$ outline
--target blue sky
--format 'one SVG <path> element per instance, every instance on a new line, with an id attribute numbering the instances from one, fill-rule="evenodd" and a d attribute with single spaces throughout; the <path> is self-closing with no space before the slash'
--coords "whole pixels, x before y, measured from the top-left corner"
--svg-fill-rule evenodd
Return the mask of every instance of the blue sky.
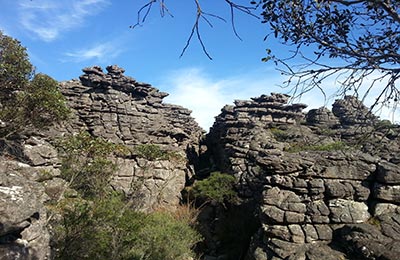
<path id="1" fill-rule="evenodd" d="M 200 44 L 194 39 L 183 57 L 179 57 L 189 35 L 195 18 L 195 1 L 167 1 L 168 7 L 174 17 L 160 17 L 157 5 L 143 25 L 130 30 L 129 26 L 136 23 L 137 11 L 147 0 L 119 0 L 0 0 L 0 28 L 4 33 L 20 40 L 27 48 L 32 62 L 39 72 L 45 73 L 60 81 L 80 77 L 82 68 L 95 65 L 105 66 L 116 64 L 126 69 L 126 74 L 140 81 L 149 83 L 163 91 L 170 93 L 166 101 L 184 106 L 194 111 L 193 115 L 204 129 L 208 129 L 222 107 L 236 99 L 247 99 L 272 92 L 288 92 L 277 86 L 285 79 L 275 70 L 274 63 L 261 63 L 261 58 L 265 56 L 265 49 L 270 48 L 280 55 L 287 55 L 288 49 L 274 41 L 266 43 L 263 39 L 267 33 L 265 25 L 255 18 L 238 13 L 235 14 L 236 27 L 242 41 L 235 37 L 230 24 L 213 18 L 213 29 L 203 22 L 200 27 L 205 45 L 213 60 L 209 60 L 202 52 Z M 229 21 L 229 8 L 221 1 L 204 1 L 203 10 L 213 13 L 217 13 Z M 301 101 L 313 107 L 319 107 L 325 104 L 321 94 L 315 91 L 303 97 Z M 248 0 L 237 1 L 247 5 Z"/>

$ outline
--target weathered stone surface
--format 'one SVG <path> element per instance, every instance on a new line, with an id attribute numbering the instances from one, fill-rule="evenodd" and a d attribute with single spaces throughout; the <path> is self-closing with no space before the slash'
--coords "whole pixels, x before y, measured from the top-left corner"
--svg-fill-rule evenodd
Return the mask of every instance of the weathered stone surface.
<path id="1" fill-rule="evenodd" d="M 125 70 L 114 65 L 107 67 L 105 72 L 98 66 L 83 69 L 84 74 L 79 79 L 60 83 L 60 88 L 66 99 L 71 111 L 70 119 L 40 132 L 33 132 L 15 141 L 0 141 L 0 155 L 5 155 L 0 160 L 0 259 L 49 259 L 49 233 L 47 232 L 46 213 L 43 203 L 48 199 L 55 201 L 62 199 L 66 191 L 73 195 L 66 182 L 60 178 L 61 160 L 55 146 L 56 141 L 63 137 L 83 132 L 87 132 L 94 137 L 99 137 L 111 142 L 125 145 L 132 152 L 127 155 L 116 155 L 111 159 L 117 162 L 117 169 L 110 184 L 114 188 L 123 192 L 132 199 L 136 208 L 143 211 L 152 211 L 160 208 L 175 209 L 181 199 L 181 193 L 188 178 L 194 175 L 193 165 L 198 156 L 199 144 L 203 131 L 190 115 L 191 111 L 180 106 L 169 104 L 164 104 L 163 100 L 168 94 L 160 91 L 149 84 L 143 83 L 124 75 Z M 137 145 L 157 145 L 166 154 L 172 155 L 164 158 L 145 158 L 136 151 Z"/>
<path id="2" fill-rule="evenodd" d="M 75 133 L 81 131 L 86 131 L 97 137 L 101 137 L 109 141 L 126 145 L 134 151 L 137 145 L 148 144 L 156 145 L 167 152 L 178 154 L 182 159 L 166 161 L 166 160 L 151 161 L 138 157 L 117 159 L 118 169 L 113 179 L 112 184 L 115 189 L 124 191 L 128 196 L 140 197 L 136 204 L 142 210 L 148 211 L 161 207 L 175 207 L 179 202 L 182 190 L 187 176 L 191 175 L 192 168 L 189 161 L 198 153 L 200 138 L 203 131 L 190 115 L 191 111 L 180 106 L 162 103 L 163 99 L 168 95 L 146 83 L 141 83 L 130 77 L 124 75 L 125 70 L 115 65 L 106 68 L 107 74 L 98 66 L 83 69 L 84 74 L 80 77 L 80 81 L 74 80 L 61 83 L 61 89 L 73 111 L 74 116 L 72 122 L 56 130 L 60 132 Z"/>
<path id="3" fill-rule="evenodd" d="M 308 112 L 306 116 L 306 120 L 308 124 L 313 125 L 320 125 L 327 128 L 337 126 L 339 123 L 339 119 L 328 109 L 324 107 L 317 109 L 313 109 Z"/>
<path id="4" fill-rule="evenodd" d="M 385 161 L 380 163 L 379 164 L 377 168 L 377 180 L 382 183 L 389 184 L 396 184 L 400 185 L 400 167 L 396 164 L 395 164 Z"/>
<path id="5" fill-rule="evenodd" d="M 377 219 L 376 225 L 367 224 L 367 223 L 355 225 L 348 225 L 338 230 L 337 235 L 337 243 L 339 244 L 349 252 L 349 257 L 353 258 L 374 259 L 398 259 L 400 252 L 400 225 L 398 221 L 393 222 L 393 218 L 387 215 Z M 398 229 L 396 231 L 388 233 L 385 230 L 381 231 L 383 227 L 389 227 L 392 231 L 394 227 Z"/>
<path id="6" fill-rule="evenodd" d="M 396 204 L 400 202 L 400 185 L 394 185 L 392 186 L 379 184 L 377 183 L 374 190 L 374 197 L 378 199 L 391 202 L 396 203 Z"/>
<path id="7" fill-rule="evenodd" d="M 7 163 L 6 158 L 1 158 L 0 163 L 0 259 L 49 259 L 50 255 L 50 249 L 49 242 L 50 236 L 46 226 L 46 210 L 43 203 L 48 199 L 44 191 L 44 187 L 38 183 L 24 178 L 12 164 Z M 29 169 L 34 172 L 34 168 Z"/>
<path id="8" fill-rule="evenodd" d="M 235 106 L 224 107 L 207 136 L 208 148 L 214 154 L 213 158 L 220 170 L 230 173 L 237 178 L 237 187 L 242 200 L 258 198 L 259 216 L 262 227 L 253 238 L 248 259 L 352 259 L 347 250 L 351 250 L 350 246 L 340 252 L 335 246 L 337 234 L 345 225 L 361 225 L 373 220 L 378 216 L 396 212 L 400 201 L 399 184 L 400 162 L 398 155 L 400 151 L 399 131 L 395 126 L 391 126 L 390 131 L 381 131 L 380 121 L 358 100 L 349 96 L 335 102 L 332 112 L 325 108 L 310 110 L 305 116 L 302 112 L 304 106 L 295 104 L 287 105 L 288 96 L 272 94 L 246 100 L 235 101 Z M 387 222 L 396 228 L 390 228 L 388 224 L 382 225 L 392 237 L 397 231 L 394 218 Z M 392 248 L 391 244 L 387 242 L 388 248 Z M 388 259 L 395 259 L 392 254 Z"/>
<path id="9" fill-rule="evenodd" d="M 371 217 L 368 211 L 368 207 L 365 203 L 361 202 L 357 202 L 349 200 L 340 199 L 337 199 L 329 201 L 329 207 L 331 211 L 331 219 L 333 223 L 362 223 L 366 221 Z"/>
<path id="10" fill-rule="evenodd" d="M 363 103 L 353 96 L 345 96 L 344 99 L 340 99 L 335 101 L 332 108 L 332 111 L 335 116 L 339 118 L 342 125 L 372 125 L 377 119 Z"/>

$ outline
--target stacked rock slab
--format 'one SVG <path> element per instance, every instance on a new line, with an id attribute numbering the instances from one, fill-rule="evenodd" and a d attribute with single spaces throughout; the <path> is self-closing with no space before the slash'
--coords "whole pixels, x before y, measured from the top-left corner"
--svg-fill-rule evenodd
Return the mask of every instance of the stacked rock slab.
<path id="1" fill-rule="evenodd" d="M 378 121 L 376 117 L 362 120 L 360 107 L 354 107 L 354 99 L 336 100 L 333 113 L 326 109 L 313 110 L 306 117 L 301 111 L 305 106 L 301 104 L 286 105 L 288 96 L 273 94 L 248 101 L 235 102 L 236 106 L 225 107 L 217 118 L 208 136 L 209 148 L 213 149 L 215 160 L 221 170 L 234 175 L 238 182 L 238 191 L 243 199 L 257 201 L 261 227 L 253 239 L 248 258 L 257 260 L 272 259 L 354 259 L 358 257 L 365 259 L 396 259 L 400 251 L 400 219 L 399 211 L 400 199 L 399 195 L 400 167 L 398 161 L 389 159 L 399 151 L 399 138 L 383 134 L 369 135 L 372 139 L 365 148 L 353 145 L 354 138 L 365 137 L 364 126 L 369 125 L 370 130 Z M 369 153 L 370 147 L 378 144 L 392 143 L 392 147 L 385 146 L 387 150 L 382 157 Z M 354 115 L 351 120 L 345 119 L 345 114 Z M 359 128 L 363 131 L 357 136 Z"/>
<path id="2" fill-rule="evenodd" d="M 235 101 L 235 106 L 225 106 L 222 110 L 220 115 L 216 117 L 216 120 L 207 137 L 208 146 L 212 149 L 217 167 L 224 171 L 234 174 L 240 182 L 241 187 L 240 192 L 245 196 L 252 196 L 259 185 L 258 177 L 260 173 L 260 168 L 247 158 L 254 152 L 267 148 L 270 156 L 277 158 L 281 155 L 282 146 L 277 142 L 273 143 L 269 142 L 269 132 L 265 130 L 269 128 L 273 125 L 289 125 L 293 124 L 297 121 L 305 117 L 302 111 L 307 106 L 303 104 L 286 105 L 290 96 L 284 94 L 272 93 L 271 96 L 263 95 L 248 101 L 238 100 Z"/>
<path id="3" fill-rule="evenodd" d="M 134 203 L 138 210 L 150 211 L 160 208 L 174 209 L 180 201 L 187 176 L 194 174 L 187 155 L 196 153 L 202 130 L 190 115 L 191 111 L 179 106 L 162 103 L 162 99 L 168 95 L 145 83 L 141 83 L 123 74 L 124 70 L 116 66 L 109 66 L 105 74 L 100 67 L 85 68 L 80 80 L 73 80 L 61 83 L 61 90 L 67 99 L 68 104 L 71 109 L 71 119 L 47 130 L 27 134 L 17 140 L 0 140 L 0 260 L 17 259 L 23 260 L 34 259 L 51 259 L 50 245 L 51 229 L 51 219 L 55 216 L 49 215 L 45 206 L 47 202 L 61 199 L 68 185 L 60 176 L 60 167 L 61 159 L 53 144 L 55 140 L 84 131 L 88 132 L 95 137 L 100 137 L 112 142 L 126 145 L 133 153 L 123 157 L 112 158 L 119 166 L 110 184 L 116 189 L 123 191 Z M 169 160 L 142 158 L 134 149 L 141 144 L 157 145 L 161 150 L 174 153 L 174 159 Z"/>
<path id="4" fill-rule="evenodd" d="M 118 158 L 118 171 L 114 177 L 112 184 L 116 189 L 123 190 L 127 196 L 139 196 L 138 207 L 143 210 L 150 211 L 160 207 L 174 208 L 180 202 L 180 193 L 184 187 L 187 176 L 193 174 L 192 169 L 187 159 L 187 152 L 197 150 L 199 139 L 203 131 L 190 115 L 191 111 L 180 106 L 161 103 L 168 94 L 160 91 L 149 84 L 138 82 L 134 79 L 124 75 L 124 69 L 114 65 L 107 67 L 107 74 L 98 66 L 83 69 L 84 74 L 80 77 L 80 81 L 74 80 L 61 83 L 61 89 L 73 111 L 74 117 L 71 123 L 61 127 L 72 134 L 81 131 L 86 131 L 97 137 L 103 138 L 111 142 L 123 144 L 135 151 L 137 145 L 146 144 L 157 145 L 160 149 L 178 154 L 184 160 L 163 160 L 150 161 L 143 158 Z"/>

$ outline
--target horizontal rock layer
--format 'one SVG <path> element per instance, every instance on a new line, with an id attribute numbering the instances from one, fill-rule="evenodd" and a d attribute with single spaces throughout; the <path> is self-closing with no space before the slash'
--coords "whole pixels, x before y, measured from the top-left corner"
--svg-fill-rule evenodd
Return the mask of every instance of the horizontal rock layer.
<path id="1" fill-rule="evenodd" d="M 301 111 L 306 105 L 298 104 L 287 105 L 288 96 L 273 93 L 269 96 L 263 96 L 247 101 L 237 101 L 234 106 L 226 106 L 217 118 L 207 137 L 208 145 L 212 150 L 215 161 L 220 169 L 237 177 L 237 188 L 243 200 L 255 200 L 258 204 L 258 213 L 262 227 L 254 237 L 248 258 L 260 260 L 269 259 L 353 259 L 352 251 L 368 257 L 395 256 L 400 244 L 400 230 L 396 221 L 400 200 L 399 192 L 400 170 L 396 155 L 399 151 L 399 127 L 393 126 L 390 134 L 379 128 L 380 121 L 370 113 L 364 105 L 353 97 L 347 97 L 334 103 L 332 112 L 325 108 L 312 110 L 306 114 Z M 385 221 L 394 227 L 391 232 L 383 233 L 378 228 Z M 358 232 L 366 236 L 362 239 L 358 239 Z M 384 247 L 391 248 L 392 252 L 385 252 Z M 329 247 L 334 243 L 338 247 Z"/>

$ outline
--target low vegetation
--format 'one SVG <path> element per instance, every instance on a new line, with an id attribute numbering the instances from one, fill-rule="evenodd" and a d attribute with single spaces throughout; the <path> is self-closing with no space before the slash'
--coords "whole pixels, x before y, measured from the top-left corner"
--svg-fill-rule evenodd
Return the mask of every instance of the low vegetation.
<path id="1" fill-rule="evenodd" d="M 55 254 L 55 259 L 86 259 L 157 260 L 162 259 L 171 260 L 188 259 L 195 256 L 192 249 L 201 238 L 197 231 L 192 227 L 193 221 L 181 214 L 177 215 L 169 212 L 157 212 L 148 214 L 134 210 L 131 206 L 131 202 L 122 195 L 110 188 L 109 182 L 118 165 L 110 159 L 112 154 L 125 152 L 127 148 L 106 141 L 100 138 L 95 138 L 84 132 L 59 141 L 58 146 L 62 155 L 61 175 L 77 193 L 70 196 L 64 192 L 64 198 L 49 206 L 53 215 L 57 215 L 52 224 L 53 228 L 52 247 Z"/>
<path id="2" fill-rule="evenodd" d="M 234 187 L 236 181 L 234 176 L 226 174 L 219 172 L 213 172 L 209 177 L 203 180 L 195 182 L 194 186 L 191 190 L 192 195 L 196 198 L 201 199 L 207 201 L 212 201 L 220 203 L 229 202 L 233 202 L 237 198 L 237 194 Z"/>
<path id="3" fill-rule="evenodd" d="M 277 128 L 271 128 L 270 130 L 274 137 L 277 141 L 283 142 L 289 139 L 290 137 L 289 133 L 287 131 Z"/>
<path id="4" fill-rule="evenodd" d="M 147 214 L 133 210 L 121 195 L 113 194 L 100 199 L 86 200 L 74 198 L 67 199 L 59 203 L 58 209 L 62 216 L 62 223 L 58 226 L 53 247 L 56 253 L 56 259 L 134 259 L 165 260 L 186 259 L 194 256 L 191 249 L 200 239 L 198 233 L 184 221 L 174 218 L 171 214 L 164 212 L 159 212 L 151 214 Z"/>
<path id="5" fill-rule="evenodd" d="M 301 143 L 297 143 L 293 144 L 288 148 L 286 150 L 287 152 L 296 153 L 294 152 L 307 151 L 336 151 L 349 149 L 349 146 L 344 143 L 345 142 L 339 141 L 335 141 L 337 142 L 333 142 L 325 144 L 310 145 Z"/>
<path id="6" fill-rule="evenodd" d="M 62 158 L 61 175 L 69 183 L 70 187 L 82 193 L 83 197 L 90 197 L 98 195 L 102 195 L 106 193 L 108 188 L 108 184 L 113 173 L 116 169 L 116 164 L 110 159 L 112 154 L 127 151 L 126 147 L 108 142 L 100 138 L 95 138 L 91 136 L 86 132 L 82 132 L 80 133 L 60 140 L 57 144 Z"/>
<path id="7" fill-rule="evenodd" d="M 150 161 L 160 160 L 185 161 L 184 157 L 179 154 L 178 153 L 164 150 L 158 145 L 154 144 L 139 144 L 141 145 L 137 145 L 134 149 L 134 154 L 135 152 L 138 157 L 144 158 Z"/>

